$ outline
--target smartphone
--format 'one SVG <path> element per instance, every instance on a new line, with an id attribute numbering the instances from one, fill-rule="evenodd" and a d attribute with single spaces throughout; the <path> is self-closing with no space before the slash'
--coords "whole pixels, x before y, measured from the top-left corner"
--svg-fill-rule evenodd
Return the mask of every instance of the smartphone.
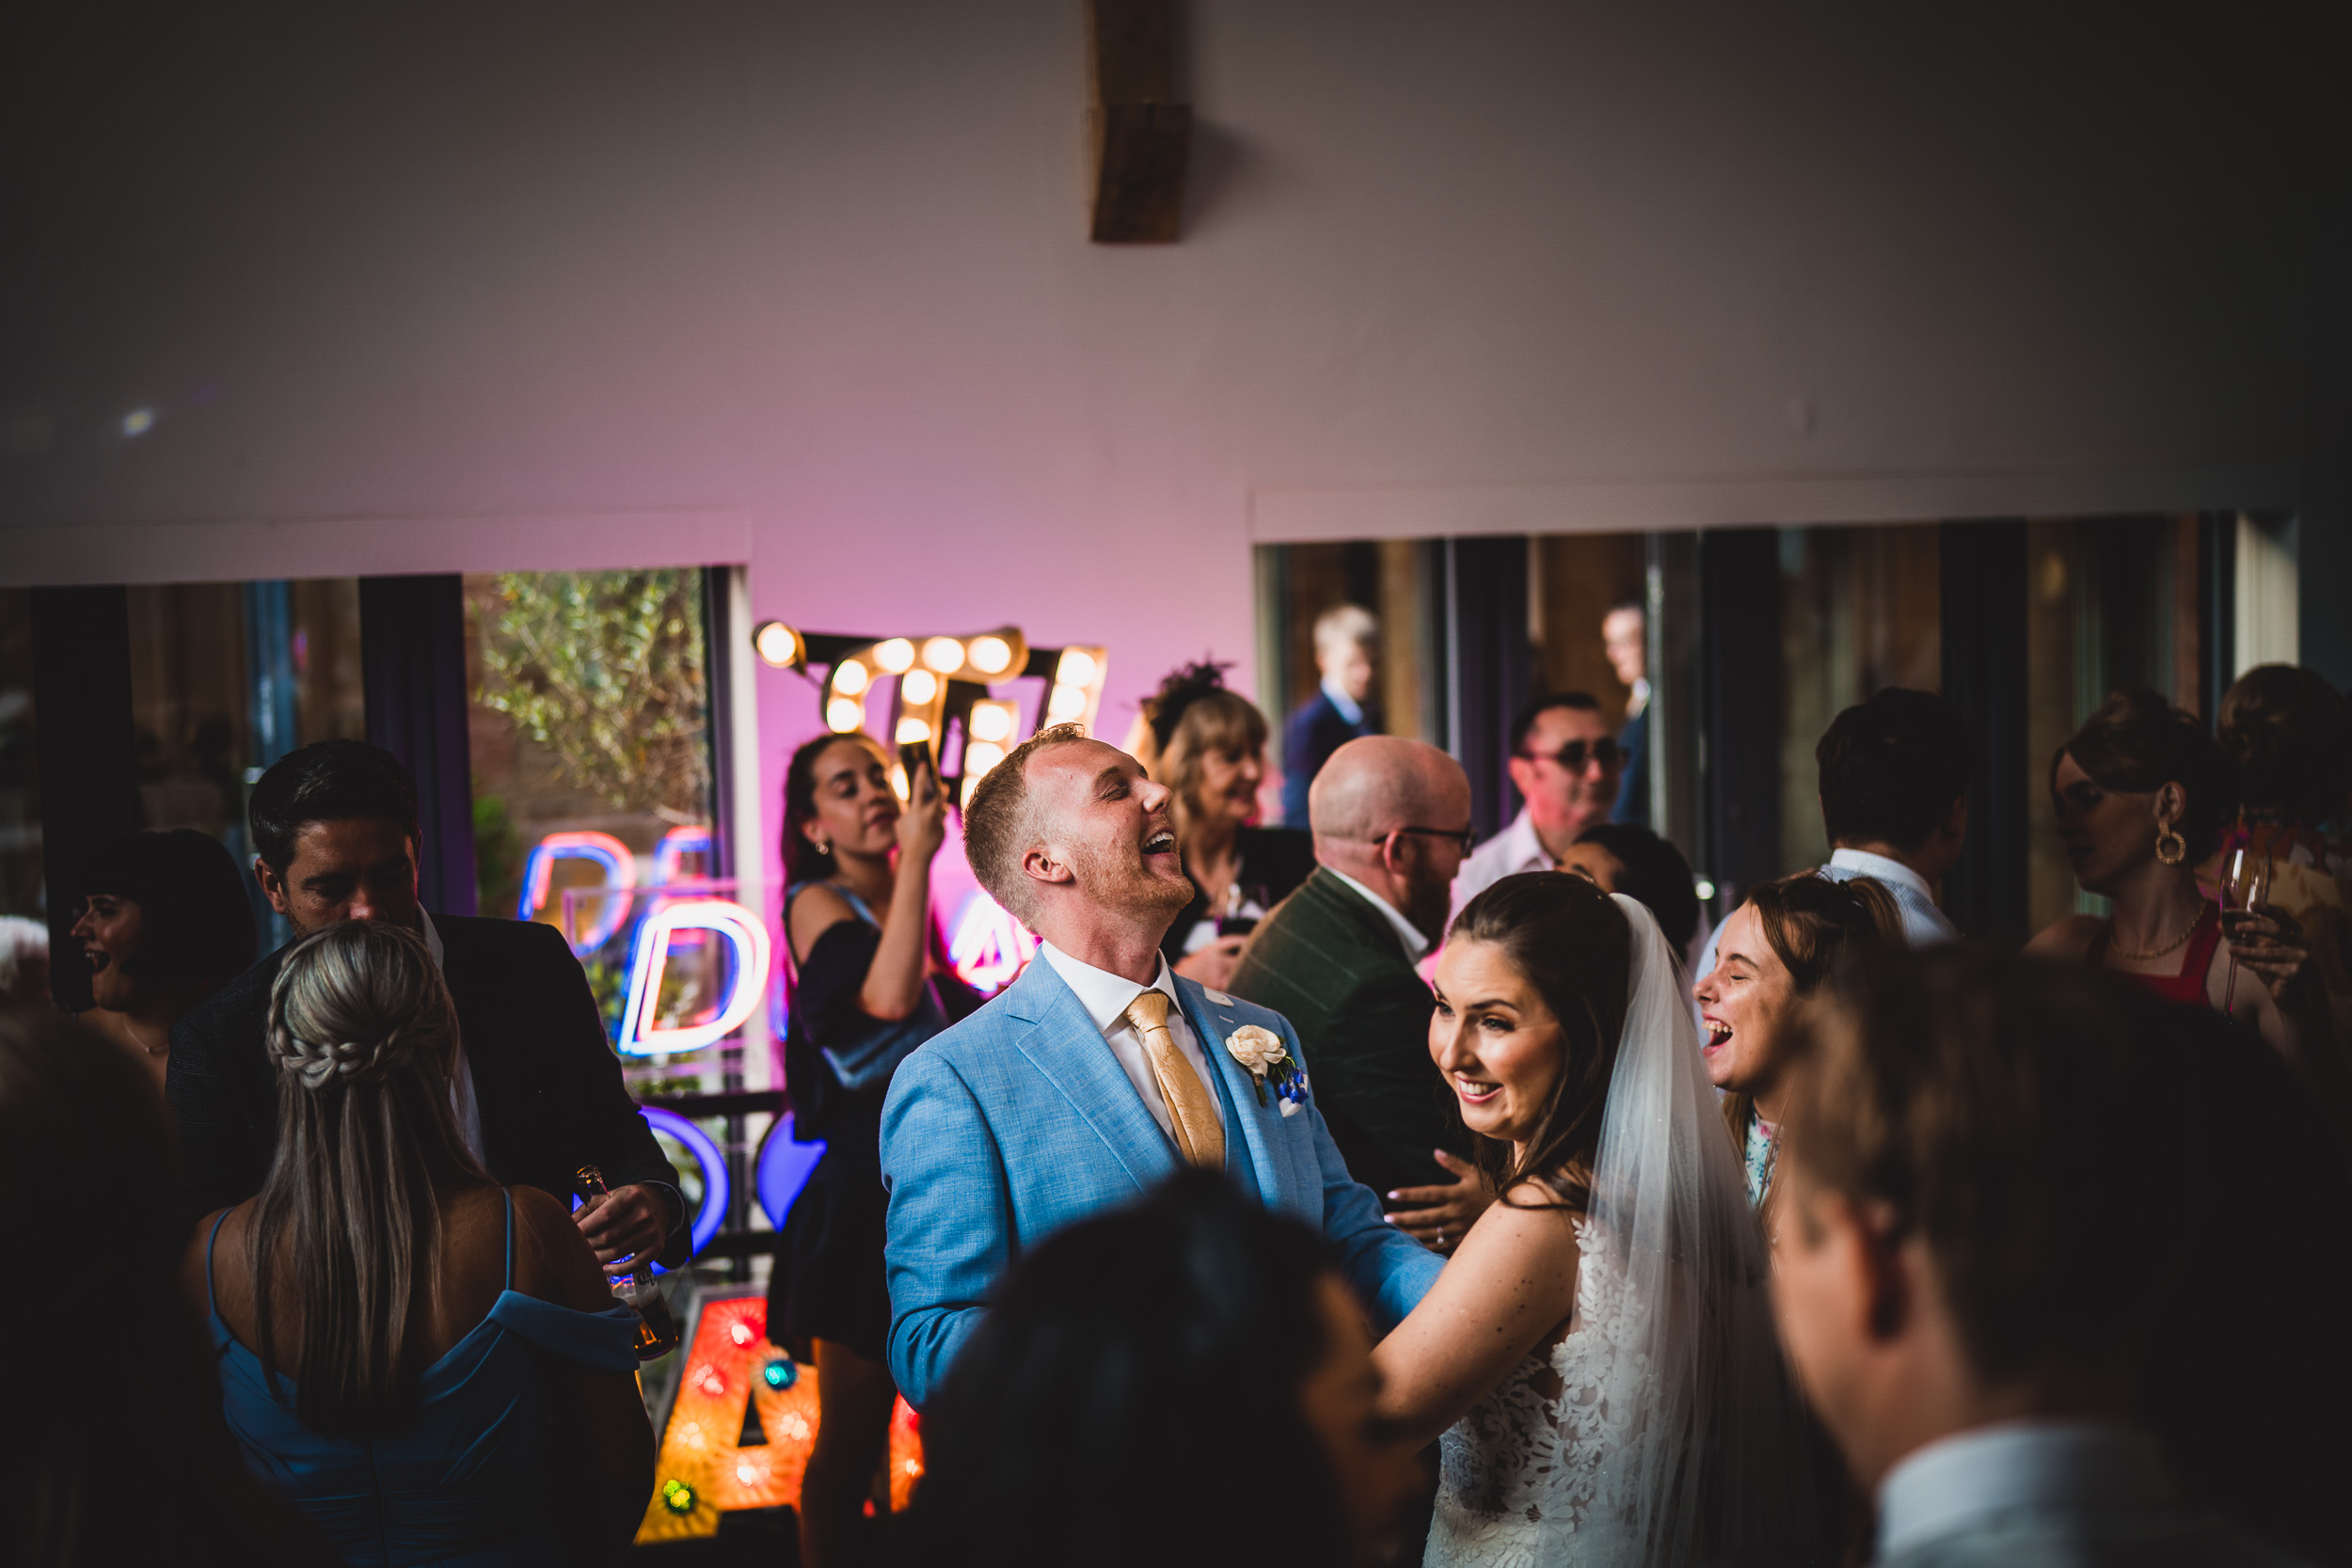
<path id="1" fill-rule="evenodd" d="M 1247 936 L 1254 930 L 1259 922 L 1256 917 L 1243 916 L 1228 916 L 1219 920 L 1216 934 L 1220 937 Z"/>
<path id="2" fill-rule="evenodd" d="M 925 773 L 932 773 L 935 780 L 935 768 L 930 749 L 928 743 L 899 744 L 898 749 L 900 767 L 907 780 L 911 798 L 917 778 Z"/>

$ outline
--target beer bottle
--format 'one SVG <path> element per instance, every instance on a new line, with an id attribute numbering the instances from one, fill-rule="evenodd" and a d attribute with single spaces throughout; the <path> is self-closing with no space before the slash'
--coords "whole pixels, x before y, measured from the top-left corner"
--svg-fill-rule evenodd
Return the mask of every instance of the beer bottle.
<path id="1" fill-rule="evenodd" d="M 612 1294 L 638 1313 L 640 1320 L 636 1350 L 641 1362 L 656 1359 L 677 1346 L 682 1331 L 663 1294 L 648 1259 L 628 1275 L 608 1275 Z M 591 1203 L 609 1196 L 609 1189 L 599 1166 L 587 1164 L 577 1170 L 576 1180 L 584 1201 Z"/>

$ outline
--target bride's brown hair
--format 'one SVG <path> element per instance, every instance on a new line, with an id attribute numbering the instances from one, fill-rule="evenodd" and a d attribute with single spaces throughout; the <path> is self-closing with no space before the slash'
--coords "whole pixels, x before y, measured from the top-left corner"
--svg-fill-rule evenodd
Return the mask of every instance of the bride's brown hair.
<path id="1" fill-rule="evenodd" d="M 1536 990 L 1560 1025 L 1563 1065 L 1520 1162 L 1513 1162 L 1510 1142 L 1480 1135 L 1474 1148 L 1478 1168 L 1505 1197 L 1525 1180 L 1537 1180 L 1573 1209 L 1587 1207 L 1609 1086 L 1628 1009 L 1630 974 L 1630 928 L 1612 897 L 1582 878 L 1556 872 L 1532 872 L 1504 877 L 1478 895 L 1455 917 L 1447 941 L 1489 942 Z"/>

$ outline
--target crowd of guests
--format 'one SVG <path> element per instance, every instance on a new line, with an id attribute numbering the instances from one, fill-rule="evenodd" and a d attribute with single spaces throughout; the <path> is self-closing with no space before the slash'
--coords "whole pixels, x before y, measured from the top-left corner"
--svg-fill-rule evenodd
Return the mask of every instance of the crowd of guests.
<path id="1" fill-rule="evenodd" d="M 821 1415 L 798 1512 L 802 1562 L 872 1560 L 871 1486 L 899 1395 L 923 1411 L 928 1473 L 888 1549 L 911 1562 L 1600 1564 L 2352 1561 L 2335 1494 L 2352 1360 L 2333 1320 L 2347 1289 L 2352 987 L 2341 830 L 2352 757 L 2343 700 L 2309 671 L 2265 666 L 2231 689 L 2213 732 L 2147 690 L 2118 692 L 2051 759 L 2048 787 L 2075 879 L 2107 912 L 2067 916 L 2008 957 L 1962 942 L 1935 895 L 1966 842 L 1975 738 L 1941 697 L 1887 689 L 1836 717 L 1815 752 L 1829 861 L 1748 889 L 1710 930 L 1685 858 L 1644 823 L 1640 606 L 1612 611 L 1609 651 L 1637 700 L 1626 733 L 1588 695 L 1546 695 L 1514 718 L 1515 821 L 1478 846 L 1463 768 L 1436 747 L 1377 733 L 1372 620 L 1359 610 L 1317 625 L 1321 689 L 1284 730 L 1283 826 L 1267 822 L 1269 724 L 1205 663 L 1164 682 L 1123 752 L 1063 725 L 1026 740 L 971 791 L 961 828 L 973 873 L 1041 942 L 1038 960 L 986 1004 L 953 980 L 928 904 L 946 793 L 862 736 L 823 736 L 795 752 L 786 776 L 784 927 L 794 986 L 785 1060 L 798 1135 L 829 1146 L 777 1243 L 770 1332 L 814 1369 Z M 296 936 L 256 962 L 246 879 L 202 834 L 135 833 L 93 857 L 78 924 L 97 1006 L 80 1020 L 0 1009 L 0 1202 L 24 1253 L 64 1214 L 103 1215 L 108 1276 L 80 1324 L 138 1355 L 32 1358 L 0 1471 L 11 1560 L 520 1563 L 606 1560 L 632 1536 L 653 1480 L 634 1319 L 612 1282 L 688 1244 L 679 1182 L 628 1095 L 580 968 L 552 927 L 425 912 L 413 784 L 386 752 L 339 740 L 285 757 L 252 790 L 255 885 Z M 117 1502 L 124 1413 L 151 1442 L 138 1473 L 155 1509 Z M 10 1294 L 14 1341 L 43 1344 L 57 1298 L 35 1288 Z M 2224 896 L 2240 854 L 2270 868 L 2262 897 Z M 566 1207 L 592 1164 L 610 1195 Z"/>

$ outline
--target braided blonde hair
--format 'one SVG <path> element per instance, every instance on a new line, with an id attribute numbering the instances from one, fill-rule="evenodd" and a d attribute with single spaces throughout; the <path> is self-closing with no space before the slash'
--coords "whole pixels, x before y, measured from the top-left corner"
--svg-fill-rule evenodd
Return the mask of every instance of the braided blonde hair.
<path id="1" fill-rule="evenodd" d="M 395 1429 L 412 1410 L 416 1389 L 406 1363 L 420 1325 L 409 1321 L 421 1285 L 427 1305 L 437 1298 L 441 1194 L 487 1180 L 458 1137 L 448 1091 L 458 1030 L 453 1003 L 422 939 L 408 929 L 356 919 L 315 931 L 288 950 L 272 988 L 265 1048 L 278 1083 L 278 1146 L 246 1236 L 257 1299 L 257 1351 L 273 1380 L 284 1370 L 296 1380 L 295 1411 L 306 1426 L 324 1434 L 358 1435 Z M 278 1367 L 272 1330 L 281 1310 L 300 1324 L 300 1343 L 292 1368 Z"/>

